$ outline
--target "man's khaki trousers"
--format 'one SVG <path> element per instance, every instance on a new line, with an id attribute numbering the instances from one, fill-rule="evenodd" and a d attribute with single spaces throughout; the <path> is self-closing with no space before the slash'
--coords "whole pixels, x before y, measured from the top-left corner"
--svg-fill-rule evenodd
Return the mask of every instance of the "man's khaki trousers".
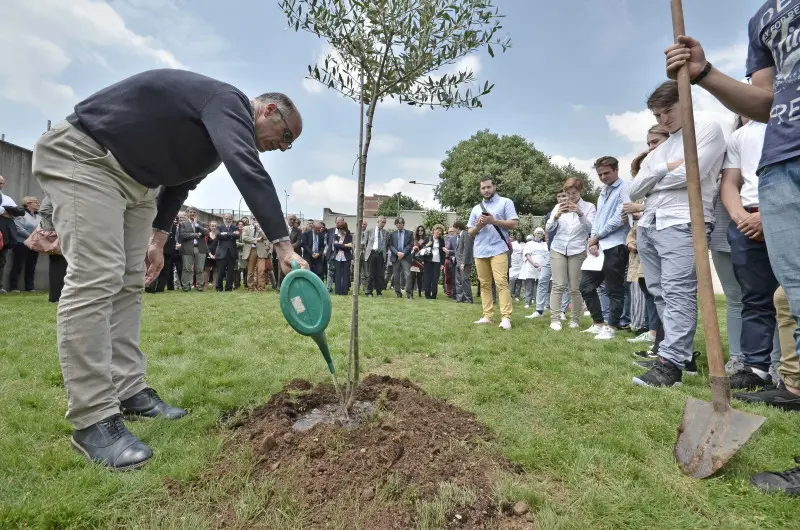
<path id="1" fill-rule="evenodd" d="M 58 310 L 58 350 L 68 401 L 67 418 L 76 429 L 82 429 L 119 412 L 119 402 L 146 388 L 145 378 L 146 360 L 139 346 L 146 249 L 155 213 L 155 191 L 138 183 L 126 174 L 112 154 L 85 134 L 63 121 L 43 135 L 36 144 L 33 159 L 33 173 L 54 205 L 53 221 L 68 268 Z"/>

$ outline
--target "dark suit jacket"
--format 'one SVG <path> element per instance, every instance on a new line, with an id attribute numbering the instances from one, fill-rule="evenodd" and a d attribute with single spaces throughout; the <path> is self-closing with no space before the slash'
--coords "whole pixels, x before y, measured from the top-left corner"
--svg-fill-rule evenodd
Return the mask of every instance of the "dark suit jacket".
<path id="1" fill-rule="evenodd" d="M 221 224 L 217 226 L 216 238 L 217 240 L 217 250 L 215 256 L 217 260 L 228 259 L 238 259 L 238 251 L 236 246 L 236 242 L 239 238 L 239 236 L 232 233 L 239 229 L 234 223 L 228 226 Z"/>
<path id="2" fill-rule="evenodd" d="M 169 232 L 167 240 L 163 248 L 163 253 L 165 257 L 172 256 L 176 253 L 176 246 L 177 222 L 174 222 Z"/>
<path id="3" fill-rule="evenodd" d="M 456 250 L 456 261 L 457 265 L 470 265 L 474 264 L 473 249 L 473 241 L 466 229 L 459 234 L 459 242 L 458 247 Z"/>
<path id="4" fill-rule="evenodd" d="M 301 239 L 302 231 L 297 227 L 293 227 L 290 232 L 290 241 L 292 245 L 295 252 L 299 254 L 301 250 Z"/>
<path id="5" fill-rule="evenodd" d="M 205 239 L 209 232 L 206 226 L 198 222 L 196 232 L 191 221 L 187 220 L 178 224 L 176 235 L 176 239 L 177 243 L 181 244 L 180 254 L 184 255 L 193 253 L 194 245 L 192 240 L 197 239 L 197 247 L 199 252 L 204 254 L 208 252 L 208 248 Z"/>
<path id="6" fill-rule="evenodd" d="M 397 252 L 403 252 L 404 256 L 403 260 L 406 261 L 411 262 L 411 250 L 413 246 L 414 233 L 408 230 L 404 230 L 404 236 L 403 247 L 400 249 L 400 231 L 398 230 L 391 234 L 389 242 L 389 257 L 392 264 L 397 260 Z"/>
<path id="7" fill-rule="evenodd" d="M 446 252 L 444 238 L 439 238 L 439 250 L 440 256 L 439 263 L 444 266 L 444 259 L 445 261 Z M 424 241 L 422 248 L 427 247 L 433 247 L 433 240 L 432 236 L 427 236 Z M 423 257 L 423 262 L 432 261 L 433 256 L 432 254 L 428 254 Z"/>
<path id="8" fill-rule="evenodd" d="M 303 233 L 301 237 L 301 248 L 303 253 L 303 257 L 307 260 L 311 260 L 313 252 L 313 239 L 317 237 L 317 243 L 318 247 L 317 251 L 320 255 L 318 259 L 322 259 L 323 258 L 322 254 L 325 246 L 325 235 L 322 233 L 317 233 L 312 230 L 310 230 Z"/>
<path id="9" fill-rule="evenodd" d="M 344 245 L 349 244 L 353 245 L 353 239 L 352 235 L 348 230 L 345 234 L 343 239 L 339 239 L 338 234 L 335 233 L 333 237 L 333 250 L 330 259 L 334 261 L 339 250 L 343 250 L 347 261 L 351 261 L 354 256 L 354 249 Z"/>

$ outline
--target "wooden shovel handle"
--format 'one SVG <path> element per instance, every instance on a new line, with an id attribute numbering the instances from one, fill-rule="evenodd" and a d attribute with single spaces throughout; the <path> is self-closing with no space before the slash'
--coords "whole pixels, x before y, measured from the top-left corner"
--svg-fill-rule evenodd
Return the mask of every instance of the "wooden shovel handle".
<path id="1" fill-rule="evenodd" d="M 724 365 L 709 258 L 703 208 L 691 89 L 688 66 L 684 65 L 679 71 L 677 76 L 683 129 L 684 157 L 686 169 L 688 194 L 700 307 L 703 321 L 710 375 L 714 377 L 726 377 Z M 676 42 L 678 37 L 686 34 L 681 0 L 671 0 L 671 6 L 674 35 Z"/>

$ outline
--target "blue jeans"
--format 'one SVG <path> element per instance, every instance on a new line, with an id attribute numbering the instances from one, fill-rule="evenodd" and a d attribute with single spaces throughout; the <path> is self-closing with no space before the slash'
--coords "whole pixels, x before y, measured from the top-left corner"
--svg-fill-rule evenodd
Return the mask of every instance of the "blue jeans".
<path id="1" fill-rule="evenodd" d="M 632 303 L 631 292 L 631 283 L 626 281 L 624 283 L 624 297 L 623 310 L 622 314 L 620 318 L 620 325 L 624 327 L 631 325 L 631 319 L 632 315 L 631 310 Z"/>
<path id="2" fill-rule="evenodd" d="M 712 260 L 726 298 L 726 322 L 729 350 L 729 358 L 744 362 L 741 345 L 742 331 L 742 291 L 735 274 L 731 259 L 731 252 L 712 251 Z"/>
<path id="3" fill-rule="evenodd" d="M 550 298 L 551 280 L 552 273 L 549 258 L 548 258 L 542 266 L 538 282 L 536 296 L 536 310 L 543 313 L 547 307 Z M 562 302 L 562 314 L 566 313 L 568 309 L 570 299 L 568 289 L 564 294 Z"/>
<path id="4" fill-rule="evenodd" d="M 742 293 L 742 308 L 741 312 L 742 328 L 740 344 L 745 364 L 765 371 L 769 370 L 776 326 L 776 312 L 773 299 L 779 283 L 773 274 L 766 243 L 753 240 L 741 233 L 735 223 L 731 222 L 728 231 L 728 238 L 731 248 L 731 263 Z"/>
<path id="5" fill-rule="evenodd" d="M 770 261 L 774 275 L 787 294 L 792 318 L 799 324 L 798 315 L 800 311 L 800 254 L 797 247 L 797 239 L 800 232 L 800 210 L 797 206 L 800 201 L 800 157 L 765 167 L 759 174 L 759 200 L 761 211 L 761 217 Z M 796 328 L 794 335 L 796 351 L 800 351 L 797 344 L 800 336 Z"/>

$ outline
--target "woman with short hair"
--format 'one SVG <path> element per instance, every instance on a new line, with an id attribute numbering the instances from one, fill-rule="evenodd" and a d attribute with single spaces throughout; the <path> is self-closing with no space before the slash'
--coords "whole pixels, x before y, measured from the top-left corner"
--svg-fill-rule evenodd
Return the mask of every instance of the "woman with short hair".
<path id="1" fill-rule="evenodd" d="M 443 269 L 445 256 L 444 227 L 438 224 L 433 227 L 432 234 L 424 239 L 421 251 L 423 262 L 423 283 L 426 299 L 436 299 L 438 292 L 438 284 L 440 273 Z"/>
<path id="2" fill-rule="evenodd" d="M 567 194 L 567 199 L 555 206 L 546 226 L 548 232 L 556 230 L 551 246 L 551 267 L 553 284 L 550 301 L 551 311 L 551 330 L 558 331 L 562 330 L 561 317 L 561 301 L 568 284 L 572 307 L 569 328 L 578 328 L 581 315 L 582 299 L 579 288 L 581 279 L 581 267 L 586 257 L 588 240 L 596 213 L 596 207 L 582 199 L 583 181 L 573 176 L 564 182 L 563 189 Z"/>
<path id="3" fill-rule="evenodd" d="M 40 203 L 38 197 L 27 196 L 22 199 L 21 204 L 25 211 L 24 215 L 14 219 L 17 236 L 17 240 L 13 247 L 13 261 L 8 282 L 8 291 L 19 292 L 19 275 L 24 272 L 24 291 L 33 291 L 35 271 L 39 256 L 38 252 L 29 249 L 24 243 L 25 241 L 41 222 L 39 213 Z"/>
<path id="4" fill-rule="evenodd" d="M 347 295 L 350 287 L 350 270 L 353 257 L 353 238 L 346 222 L 342 222 L 342 229 L 337 229 L 334 238 L 333 251 L 335 282 L 335 294 L 340 295 Z"/>

